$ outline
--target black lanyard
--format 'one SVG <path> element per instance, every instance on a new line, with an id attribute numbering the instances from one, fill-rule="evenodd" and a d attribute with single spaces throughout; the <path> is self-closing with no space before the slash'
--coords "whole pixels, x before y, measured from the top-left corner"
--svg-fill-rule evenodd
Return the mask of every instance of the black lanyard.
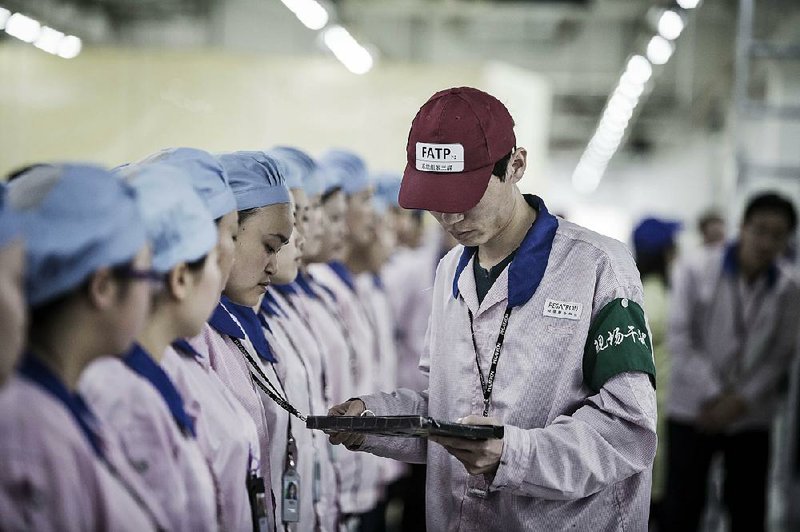
<path id="1" fill-rule="evenodd" d="M 501 353 L 510 316 L 512 311 L 512 307 L 507 307 L 505 311 L 496 343 L 494 350 L 488 378 L 485 378 L 481 367 L 477 343 L 474 331 L 474 320 L 472 312 L 468 309 L 470 328 L 476 363 L 484 399 L 483 417 L 488 417 L 494 383 L 498 364 Z"/>
<path id="2" fill-rule="evenodd" d="M 258 364 L 247 351 L 238 338 L 230 337 L 233 342 L 249 362 L 251 369 L 250 373 L 253 380 L 262 390 L 269 397 L 280 407 L 290 414 L 304 422 L 306 421 L 307 417 L 301 413 L 289 402 L 287 398 L 281 396 L 277 388 L 269 379 Z"/>

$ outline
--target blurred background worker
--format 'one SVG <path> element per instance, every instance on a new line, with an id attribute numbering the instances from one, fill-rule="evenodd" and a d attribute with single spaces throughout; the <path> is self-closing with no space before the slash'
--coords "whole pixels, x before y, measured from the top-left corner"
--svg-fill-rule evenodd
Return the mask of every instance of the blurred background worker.
<path id="1" fill-rule="evenodd" d="M 726 234 L 725 221 L 721 214 L 714 210 L 708 210 L 698 219 L 697 226 L 698 230 L 702 239 L 703 246 L 711 246 L 720 245 L 724 243 L 726 239 Z"/>
<path id="2" fill-rule="evenodd" d="M 633 249 L 637 267 L 641 276 L 645 306 L 652 340 L 654 357 L 658 384 L 656 391 L 657 406 L 660 413 L 664 412 L 669 387 L 670 359 L 666 342 L 669 305 L 670 270 L 677 253 L 676 235 L 682 229 L 679 222 L 649 217 L 640 222 L 633 231 Z M 660 414 L 657 424 L 658 446 L 653 468 L 651 499 L 651 522 L 658 522 L 666 483 L 666 417 Z"/>
<path id="3" fill-rule="evenodd" d="M 737 240 L 724 247 L 708 248 L 684 259 L 675 269 L 667 341 L 673 359 L 669 401 L 665 413 L 668 417 L 668 475 L 663 528 L 672 531 L 698 530 L 706 499 L 707 476 L 712 459 L 719 452 L 723 463 L 723 499 L 733 530 L 756 531 L 765 529 L 767 482 L 770 460 L 770 429 L 779 403 L 781 383 L 787 376 L 796 347 L 798 322 L 800 318 L 800 292 L 794 272 L 787 267 L 782 257 L 797 224 L 797 214 L 793 203 L 776 193 L 763 193 L 750 199 L 745 208 Z"/>

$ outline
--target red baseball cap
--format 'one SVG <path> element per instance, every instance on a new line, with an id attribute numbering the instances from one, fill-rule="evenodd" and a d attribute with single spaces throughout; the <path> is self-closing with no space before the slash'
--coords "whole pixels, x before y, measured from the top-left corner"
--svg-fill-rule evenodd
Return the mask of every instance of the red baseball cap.
<path id="1" fill-rule="evenodd" d="M 419 110 L 411 125 L 407 147 L 407 163 L 404 172 L 398 201 L 403 208 L 450 213 L 467 212 L 479 202 L 486 190 L 494 165 L 515 147 L 514 121 L 507 109 L 497 98 L 475 88 L 461 87 L 447 89 L 434 94 Z"/>

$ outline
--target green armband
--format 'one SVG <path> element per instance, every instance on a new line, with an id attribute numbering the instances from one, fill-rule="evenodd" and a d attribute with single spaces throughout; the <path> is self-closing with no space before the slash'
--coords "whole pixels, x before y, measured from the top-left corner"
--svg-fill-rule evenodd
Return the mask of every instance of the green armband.
<path id="1" fill-rule="evenodd" d="M 596 392 L 611 378 L 618 374 L 626 372 L 642 372 L 648 374 L 654 387 L 656 376 L 651 339 L 642 307 L 630 299 L 619 298 L 610 302 L 599 312 L 591 326 L 588 334 L 583 356 L 583 380 L 587 387 Z"/>

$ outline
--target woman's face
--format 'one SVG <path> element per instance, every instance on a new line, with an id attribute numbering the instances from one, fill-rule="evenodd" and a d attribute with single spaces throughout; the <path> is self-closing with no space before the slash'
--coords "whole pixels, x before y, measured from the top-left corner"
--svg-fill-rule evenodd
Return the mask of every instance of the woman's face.
<path id="1" fill-rule="evenodd" d="M 304 235 L 305 236 L 304 257 L 308 259 L 315 257 L 320 253 L 323 241 L 325 231 L 323 226 L 325 222 L 325 215 L 320 196 L 313 196 L 308 199 L 309 206 L 308 211 L 308 221 Z"/>
<path id="2" fill-rule="evenodd" d="M 324 231 L 321 249 L 318 255 L 320 262 L 327 262 L 333 260 L 343 260 L 345 251 L 345 239 L 347 230 L 345 216 L 347 209 L 347 201 L 343 192 L 339 191 L 330 196 L 324 203 L 323 206 L 325 217 L 325 222 L 323 226 Z"/>
<path id="3" fill-rule="evenodd" d="M 217 223 L 218 229 L 218 237 L 217 254 L 218 268 L 220 272 L 220 284 L 218 292 L 223 290 L 230 274 L 235 258 L 235 245 L 238 232 L 238 213 L 234 211 L 221 217 Z"/>
<path id="4" fill-rule="evenodd" d="M 27 310 L 24 295 L 24 247 L 21 240 L 17 240 L 0 249 L 0 336 L 3 340 L 0 344 L 0 386 L 6 381 L 16 364 L 23 348 L 26 334 L 27 318 Z"/>
<path id="5" fill-rule="evenodd" d="M 307 233 L 310 220 L 310 206 L 308 198 L 304 190 L 300 189 L 292 189 L 291 192 L 294 205 L 294 217 L 295 221 L 294 226 L 294 231 L 300 233 L 304 239 Z"/>
<path id="6" fill-rule="evenodd" d="M 292 233 L 293 217 L 291 204 L 277 204 L 261 208 L 246 218 L 239 226 L 235 249 L 235 260 L 223 294 L 236 303 L 250 307 L 256 306 L 277 270 L 277 253 L 288 241 Z"/>
<path id="7" fill-rule="evenodd" d="M 288 284 L 294 281 L 297 276 L 299 267 L 301 263 L 303 255 L 304 239 L 298 228 L 298 223 L 295 223 L 295 227 L 290 238 L 288 243 L 281 249 L 277 255 L 277 271 L 272 279 L 272 284 L 283 285 Z M 297 211 L 295 218 L 297 221 Z"/>
<path id="8" fill-rule="evenodd" d="M 370 189 L 352 195 L 347 199 L 346 220 L 346 224 L 349 236 L 354 245 L 361 246 L 368 245 L 372 237 L 372 230 L 374 223 L 374 212 L 371 201 L 372 195 L 372 190 Z"/>

